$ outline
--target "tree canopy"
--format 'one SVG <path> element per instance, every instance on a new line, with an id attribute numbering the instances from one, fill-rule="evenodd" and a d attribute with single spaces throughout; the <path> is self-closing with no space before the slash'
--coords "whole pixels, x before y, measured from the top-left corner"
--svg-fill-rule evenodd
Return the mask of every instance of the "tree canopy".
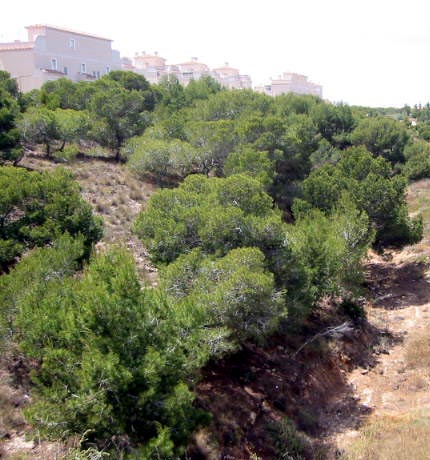
<path id="1" fill-rule="evenodd" d="M 11 79 L 8 72 L 0 71 L 0 164 L 7 162 L 15 162 L 20 159 L 21 155 L 20 138 L 20 133 L 15 123 L 20 112 L 19 95 L 18 88 L 15 80 Z"/>
<path id="2" fill-rule="evenodd" d="M 74 236 L 83 235 L 85 249 L 88 257 L 92 245 L 101 237 L 102 231 L 100 220 L 93 215 L 91 206 L 81 198 L 78 185 L 73 180 L 69 173 L 59 169 L 52 173 L 29 172 L 24 169 L 3 165 L 0 169 L 0 267 L 5 270 L 13 260 L 25 250 L 37 246 L 42 246 L 50 242 L 61 234 L 66 232 Z"/>

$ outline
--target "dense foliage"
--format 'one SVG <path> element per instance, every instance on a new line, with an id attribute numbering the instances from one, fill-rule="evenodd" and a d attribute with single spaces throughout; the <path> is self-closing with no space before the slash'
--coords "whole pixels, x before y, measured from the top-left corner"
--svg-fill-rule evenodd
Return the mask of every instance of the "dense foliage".
<path id="1" fill-rule="evenodd" d="M 9 161 L 13 162 L 18 161 L 21 155 L 20 140 L 20 134 L 16 124 L 16 119 L 20 112 L 19 95 L 18 88 L 15 80 L 12 80 L 7 72 L 0 71 L 0 164 Z"/>
<path id="2" fill-rule="evenodd" d="M 19 343 L 22 350 L 40 365 L 34 370 L 35 400 L 26 414 L 44 435 L 54 438 L 86 433 L 89 440 L 97 441 L 100 446 L 112 447 L 117 442 L 121 442 L 125 451 L 129 450 L 132 443 L 140 447 L 140 458 L 173 458 L 185 449 L 189 433 L 208 418 L 202 411 L 193 407 L 194 394 L 190 391 L 197 369 L 218 352 L 216 341 L 225 334 L 222 330 L 208 329 L 198 306 L 171 305 L 162 292 L 152 289 L 142 290 L 130 255 L 119 249 L 114 248 L 92 259 L 78 279 L 73 275 L 84 250 L 82 238 L 73 239 L 64 235 L 52 247 L 39 249 L 24 259 L 11 273 L 0 278 L 0 308 L 3 320 L 3 328 Z"/>
<path id="3" fill-rule="evenodd" d="M 153 90 L 145 78 L 131 72 L 114 71 L 93 83 L 83 82 L 73 83 L 65 78 L 46 83 L 41 90 L 33 93 L 31 98 L 27 95 L 27 110 L 19 121 L 19 127 L 24 142 L 31 145 L 44 144 L 48 158 L 57 150 L 62 152 L 67 142 L 79 144 L 95 142 L 113 152 L 116 160 L 120 160 L 120 149 L 125 140 L 143 132 L 150 122 L 150 113 L 154 109 L 157 92 Z"/>
<path id="4" fill-rule="evenodd" d="M 59 169 L 52 173 L 29 172 L 23 169 L 4 165 L 0 170 L 0 269 L 6 269 L 13 260 L 25 250 L 33 247 L 46 245 L 61 234 L 66 232 L 73 236 L 81 234 L 84 238 L 85 251 L 88 257 L 92 244 L 100 239 L 102 232 L 101 223 L 93 214 L 91 206 L 81 198 L 78 186 L 69 173 Z"/>
<path id="5" fill-rule="evenodd" d="M 180 254 L 185 253 L 196 247 L 201 247 L 208 253 L 224 255 L 231 249 L 244 246 L 256 246 L 262 249 L 278 247 L 282 244 L 282 220 L 279 212 L 272 209 L 272 199 L 265 192 L 261 183 L 254 179 L 244 175 L 235 175 L 225 179 L 212 178 L 208 179 L 203 176 L 193 175 L 187 178 L 177 190 L 164 189 L 155 194 L 150 200 L 146 212 L 141 213 L 136 223 L 136 230 L 143 238 L 155 262 L 170 262 L 176 259 Z"/>
<path id="6" fill-rule="evenodd" d="M 358 210 L 355 205 L 344 197 L 328 216 L 302 205 L 297 207 L 297 221 L 295 225 L 288 225 L 283 222 L 281 213 L 273 207 L 272 199 L 267 194 L 262 183 L 245 175 L 233 175 L 225 179 L 191 175 L 176 190 L 164 189 L 152 195 L 145 211 L 140 214 L 136 222 L 136 230 L 148 248 L 155 262 L 161 264 L 175 262 L 166 268 L 168 273 L 174 274 L 176 288 L 172 290 L 180 297 L 188 295 L 195 299 L 195 291 L 177 287 L 184 285 L 190 287 L 203 271 L 210 278 L 204 267 L 206 258 L 214 263 L 214 257 L 233 257 L 237 248 L 254 248 L 261 251 L 264 261 L 265 276 L 272 276 L 277 290 L 283 292 L 284 305 L 283 309 L 269 307 L 270 302 L 266 300 L 266 314 L 275 311 L 279 321 L 290 308 L 298 318 L 305 316 L 323 295 L 350 295 L 361 281 L 361 261 L 373 239 L 373 232 L 367 214 Z M 248 289 L 258 289 L 256 282 L 249 284 Z M 260 321 L 264 321 L 264 314 L 260 310 Z M 237 313 L 238 328 L 242 327 Z M 211 291 L 206 285 L 206 293 Z M 221 277 L 218 282 L 223 286 Z M 256 313 L 258 304 L 255 300 Z"/>
<path id="7" fill-rule="evenodd" d="M 406 180 L 400 175 L 393 177 L 391 168 L 389 163 L 381 157 L 373 158 L 368 151 L 361 147 L 359 148 L 352 148 L 343 152 L 341 159 L 336 165 L 326 165 L 311 173 L 302 186 L 304 199 L 313 206 L 325 211 L 329 211 L 335 207 L 342 196 L 347 194 L 359 210 L 366 212 L 373 227 L 376 231 L 376 243 L 380 245 L 413 243 L 419 241 L 422 236 L 422 223 L 420 218 L 411 219 L 408 215 L 405 200 Z"/>

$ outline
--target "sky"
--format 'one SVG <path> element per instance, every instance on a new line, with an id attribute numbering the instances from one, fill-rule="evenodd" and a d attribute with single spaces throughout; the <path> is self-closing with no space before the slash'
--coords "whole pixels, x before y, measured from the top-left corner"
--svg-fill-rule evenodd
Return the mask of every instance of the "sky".
<path id="1" fill-rule="evenodd" d="M 0 43 L 17 39 L 26 40 L 25 26 L 38 23 L 54 25 L 107 37 L 113 39 L 113 47 L 121 52 L 121 56 L 134 56 L 135 52 L 159 53 L 171 64 L 187 61 L 193 56 L 211 67 L 223 66 L 225 62 L 251 77 L 254 85 L 266 84 L 286 71 L 304 74 L 312 81 L 323 85 L 323 97 L 333 102 L 379 107 L 411 105 L 430 102 L 430 0 L 397 1 L 393 0 L 260 0 L 144 0 L 140 1 L 124 0 L 111 2 L 95 0 L 26 0 L 14 1 L 6 0 L 0 8 Z"/>

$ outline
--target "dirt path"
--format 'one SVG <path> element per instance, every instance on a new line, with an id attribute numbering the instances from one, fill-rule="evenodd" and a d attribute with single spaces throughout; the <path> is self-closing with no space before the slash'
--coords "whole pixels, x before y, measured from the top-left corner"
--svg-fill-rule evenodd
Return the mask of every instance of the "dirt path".
<path id="1" fill-rule="evenodd" d="M 430 375 L 428 368 L 430 362 L 428 338 L 430 327 L 430 285 L 428 264 L 422 261 L 423 257 L 412 259 L 408 250 L 391 254 L 388 259 L 374 254 L 368 266 L 369 289 L 374 293 L 374 300 L 367 313 L 370 323 L 380 330 L 386 329 L 392 334 L 391 342 L 381 346 L 382 353 L 377 356 L 376 365 L 371 368 L 357 368 L 349 374 L 348 380 L 359 403 L 368 407 L 371 417 L 386 416 L 399 416 L 430 407 Z M 336 442 L 341 452 L 354 439 L 359 435 L 359 431 L 351 429 L 336 436 Z M 424 359 L 428 359 L 427 370 L 422 367 L 427 365 L 419 361 Z"/>

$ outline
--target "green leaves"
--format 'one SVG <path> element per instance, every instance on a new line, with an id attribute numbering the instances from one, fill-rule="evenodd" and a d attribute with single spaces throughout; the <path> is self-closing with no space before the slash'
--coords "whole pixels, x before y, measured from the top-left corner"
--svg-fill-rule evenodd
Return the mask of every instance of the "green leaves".
<path id="1" fill-rule="evenodd" d="M 421 238 L 419 221 L 408 218 L 405 199 L 406 181 L 402 176 L 393 176 L 389 163 L 381 157 L 373 158 L 370 152 L 362 147 L 356 147 L 344 151 L 340 160 L 335 166 L 327 165 L 311 173 L 307 179 L 302 183 L 303 196 L 308 203 L 328 213 L 336 207 L 342 195 L 346 192 L 359 211 L 365 211 L 369 217 L 371 226 L 376 232 L 376 245 L 383 245 L 391 244 L 400 245 L 415 242 Z"/>
<path id="2" fill-rule="evenodd" d="M 149 124 L 149 118 L 145 110 L 146 106 L 145 96 L 140 92 L 136 90 L 126 90 L 113 83 L 109 84 L 105 81 L 105 87 L 95 93 L 91 99 L 89 106 L 90 112 L 97 116 L 99 121 L 103 122 L 108 133 L 108 137 L 104 135 L 105 130 L 99 130 L 94 132 L 95 139 L 102 145 L 108 146 L 117 153 L 117 159 L 119 159 L 119 152 L 122 145 L 125 140 L 133 136 L 141 134 Z"/>
<path id="3" fill-rule="evenodd" d="M 343 295 L 350 290 L 354 291 L 362 280 L 361 262 L 373 240 L 373 232 L 369 230 L 369 219 L 366 213 L 358 211 L 348 197 L 344 195 L 337 209 L 329 216 L 324 215 L 321 211 L 314 209 L 298 214 L 296 224 L 288 226 L 287 235 L 289 246 L 296 258 L 302 266 L 308 278 L 308 294 L 314 301 L 324 296 L 330 296 Z"/>
<path id="4" fill-rule="evenodd" d="M 1 243 L 0 260 L 0 266 L 6 267 L 24 248 L 30 248 L 36 245 L 45 245 L 63 233 L 67 232 L 74 236 L 80 234 L 84 235 L 87 256 L 92 246 L 101 236 L 102 230 L 100 220 L 93 215 L 91 207 L 80 197 L 78 184 L 72 180 L 71 176 L 63 170 L 59 169 L 52 173 L 45 173 L 29 172 L 23 169 L 5 166 L 0 168 L 0 239 Z"/>
<path id="5" fill-rule="evenodd" d="M 197 304 L 204 312 L 207 326 L 213 329 L 224 328 L 228 330 L 233 345 L 251 339 L 255 341 L 261 341 L 275 331 L 280 320 L 286 316 L 286 306 L 283 292 L 275 290 L 274 276 L 265 270 L 265 258 L 262 252 L 256 248 L 241 248 L 232 250 L 225 256 L 218 259 L 210 257 L 205 258 L 197 248 L 187 255 L 179 258 L 162 272 L 163 287 L 172 297 L 181 301 L 189 301 Z M 229 342 L 226 337 L 223 341 Z"/>
<path id="6" fill-rule="evenodd" d="M 59 138 L 58 127 L 56 121 L 54 112 L 44 107 L 38 108 L 31 108 L 23 114 L 22 118 L 18 121 L 18 127 L 21 133 L 21 136 L 24 142 L 30 144 L 44 144 L 46 148 L 46 153 L 48 157 L 51 156 L 51 142 Z"/>
<path id="7" fill-rule="evenodd" d="M 131 72 L 115 71 L 92 83 L 83 82 L 73 83 L 66 79 L 60 79 L 54 82 L 47 82 L 37 95 L 37 101 L 31 101 L 33 106 L 28 108 L 19 123 L 21 134 L 25 142 L 31 145 L 38 144 L 45 144 L 48 157 L 52 154 L 52 146 L 60 142 L 59 151 L 62 151 L 66 142 L 76 142 L 81 140 L 94 141 L 114 151 L 116 160 L 120 160 L 120 150 L 126 140 L 134 136 L 140 135 L 150 123 L 150 112 L 155 109 L 156 94 L 144 77 Z"/>
<path id="8" fill-rule="evenodd" d="M 21 158 L 20 137 L 19 131 L 16 126 L 16 120 L 20 113 L 20 109 L 18 97 L 19 95 L 16 81 L 10 78 L 8 72 L 0 71 L 0 165 L 8 161 L 13 162 L 17 161 Z"/>
<path id="9" fill-rule="evenodd" d="M 141 177 L 153 176 L 157 181 L 161 182 L 170 176 L 185 177 L 192 171 L 197 155 L 196 150 L 187 142 L 176 139 L 172 140 L 168 140 L 152 138 L 146 135 L 130 139 L 122 150 L 124 156 L 129 157 L 129 168 Z"/>
<path id="10" fill-rule="evenodd" d="M 146 211 L 139 214 L 135 227 L 138 234 L 149 248 L 153 260 L 160 262 L 171 262 L 182 253 L 188 252 L 195 247 L 201 247 L 208 253 L 226 254 L 230 249 L 246 246 L 259 246 L 258 237 L 262 235 L 259 229 L 263 227 L 265 219 L 272 219 L 278 223 L 277 229 L 282 232 L 281 216 L 272 210 L 272 200 L 265 192 L 261 182 L 244 175 L 234 175 L 225 179 L 207 178 L 200 176 L 189 176 L 177 190 L 160 190 L 150 198 Z M 279 237 L 268 232 L 265 238 L 273 238 L 279 242 Z"/>
<path id="11" fill-rule="evenodd" d="M 224 174 L 227 176 L 238 174 L 245 174 L 258 180 L 267 188 L 272 184 L 273 178 L 275 173 L 274 162 L 270 159 L 267 151 L 258 151 L 250 147 L 245 147 L 241 149 L 230 153 L 224 165 Z"/>
<path id="12" fill-rule="evenodd" d="M 379 117 L 362 119 L 351 135 L 351 140 L 354 145 L 363 145 L 376 156 L 382 156 L 393 164 L 404 161 L 404 149 L 409 139 L 409 136 L 404 126 L 392 119 Z"/>
<path id="13" fill-rule="evenodd" d="M 79 277 L 75 277 L 75 269 L 83 251 L 82 238 L 74 239 L 69 236 L 64 236 L 50 247 L 36 250 L 21 261 L 11 273 L 0 278 L 0 292 L 1 332 L 8 331 L 26 354 L 41 364 L 33 371 L 32 379 L 35 386 L 33 393 L 34 402 L 27 412 L 30 421 L 46 436 L 55 438 L 89 432 L 89 440 L 108 443 L 112 436 L 130 436 L 137 446 L 149 451 L 163 439 L 172 455 L 179 455 L 185 448 L 190 432 L 208 419 L 201 410 L 193 408 L 194 395 L 191 390 L 199 368 L 212 356 L 229 348 L 223 343 L 227 334 L 220 328 L 208 328 L 207 317 L 196 304 L 175 304 L 161 292 L 151 288 L 142 289 L 138 279 L 134 262 L 130 254 L 119 248 L 113 248 L 92 258 Z"/>

